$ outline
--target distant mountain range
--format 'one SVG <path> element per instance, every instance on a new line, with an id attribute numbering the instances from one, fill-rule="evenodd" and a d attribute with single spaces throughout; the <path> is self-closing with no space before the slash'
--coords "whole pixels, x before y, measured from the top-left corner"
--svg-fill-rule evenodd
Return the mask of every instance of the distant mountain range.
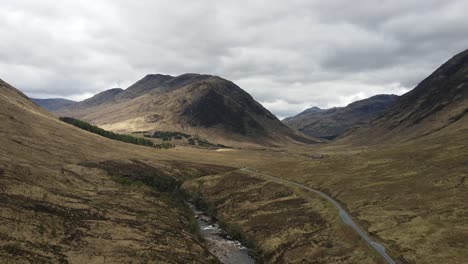
<path id="1" fill-rule="evenodd" d="M 378 117 L 398 100 L 399 96 L 395 95 L 377 95 L 366 99 L 354 102 L 345 107 L 338 107 L 327 109 L 321 109 L 317 107 L 310 108 L 295 116 L 284 119 L 283 123 L 308 135 L 314 137 L 322 138 L 331 140 L 341 135 L 348 129 L 359 123 L 366 123 Z"/>
<path id="2" fill-rule="evenodd" d="M 232 82 L 216 76 L 196 74 L 184 74 L 176 77 L 158 74 L 151 74 L 124 90 L 119 88 L 107 90 L 81 102 L 54 107 L 53 111 L 56 115 L 73 117 L 90 122 L 108 130 L 126 133 L 141 131 L 169 131 L 182 132 L 207 138 L 212 142 L 228 145 L 255 145 L 278 146 L 291 143 L 315 143 L 319 141 L 308 137 L 299 132 L 292 129 L 285 125 L 246 92 Z M 50 109 L 50 104 L 43 107 Z"/>
<path id="3" fill-rule="evenodd" d="M 272 114 L 243 90 L 232 82 L 213 75 L 185 74 L 174 77 L 169 75 L 153 74 L 147 76 L 126 89 L 115 88 L 100 93 L 82 102 L 76 102 L 60 99 L 33 100 L 38 104 L 60 116 L 69 116 L 85 120 L 108 130 L 129 133 L 139 131 L 172 131 L 198 135 L 210 139 L 214 142 L 224 144 L 259 145 L 278 146 L 291 143 L 315 143 L 321 141 L 314 138 L 333 139 L 365 143 L 409 140 L 441 131 L 456 130 L 466 122 L 467 102 L 467 71 L 468 51 L 464 51 L 451 59 L 423 81 L 413 90 L 401 97 L 394 95 L 379 95 L 344 106 L 329 109 L 311 108 L 295 116 L 284 119 L 282 123 Z"/>
<path id="4" fill-rule="evenodd" d="M 456 133 L 468 133 L 468 50 L 465 50 L 448 61 L 420 83 L 411 91 L 404 95 L 380 117 L 365 125 L 349 130 L 341 137 L 340 141 L 358 144 L 395 143 L 399 143 L 422 138 L 435 137 L 446 137 Z"/>

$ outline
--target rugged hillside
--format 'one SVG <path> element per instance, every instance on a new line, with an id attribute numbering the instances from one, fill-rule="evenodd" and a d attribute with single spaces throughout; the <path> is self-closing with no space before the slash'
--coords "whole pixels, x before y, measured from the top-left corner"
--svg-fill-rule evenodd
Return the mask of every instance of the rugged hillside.
<path id="1" fill-rule="evenodd" d="M 32 98 L 31 100 L 36 104 L 40 106 L 49 111 L 56 111 L 64 107 L 69 107 L 77 103 L 77 102 L 70 100 L 60 98 L 42 99 L 36 99 Z"/>
<path id="2" fill-rule="evenodd" d="M 96 97 L 109 93 L 109 90 L 94 97 L 79 103 L 69 108 L 63 108 L 54 113 L 61 116 L 69 116 L 89 121 L 106 129 L 121 132 L 152 131 L 169 131 L 182 132 L 207 138 L 212 142 L 228 145 L 250 145 L 254 144 L 269 145 L 280 145 L 292 142 L 313 143 L 318 141 L 305 137 L 302 133 L 293 130 L 281 123 L 278 119 L 238 86 L 231 82 L 216 76 L 193 74 L 186 74 L 176 77 L 172 77 L 165 75 L 149 75 L 123 91 L 118 91 L 115 96 L 111 96 L 97 104 L 88 104 L 87 101 L 96 101 Z"/>
<path id="3" fill-rule="evenodd" d="M 465 133 L 468 128 L 468 49 L 452 58 L 419 84 L 411 91 L 401 97 L 384 115 L 365 126 L 361 127 L 349 132 L 341 141 L 345 142 L 380 143 L 403 142 L 427 136 L 449 136 L 453 133 Z"/>
<path id="4" fill-rule="evenodd" d="M 47 112 L 33 103 L 22 93 L 0 80 L 0 191 L 0 263 L 7 263 L 208 263 L 217 263 L 216 259 L 208 252 L 203 243 L 194 233 L 193 218 L 187 208 L 173 196 L 171 189 L 184 177 L 218 173 L 230 169 L 222 166 L 212 166 L 179 161 L 168 161 L 163 152 L 152 148 L 135 146 L 106 139 L 63 123 Z M 141 182 L 153 182 L 153 188 L 145 187 Z"/>
<path id="5" fill-rule="evenodd" d="M 283 123 L 293 128 L 297 129 L 310 136 L 315 137 L 328 139 L 332 140 L 343 133 L 348 129 L 359 123 L 366 123 L 376 118 L 384 113 L 387 109 L 393 105 L 398 98 L 396 95 L 377 95 L 366 99 L 354 102 L 345 107 L 339 107 L 328 109 L 321 109 L 317 107 L 310 108 L 295 116 L 284 119 Z"/>

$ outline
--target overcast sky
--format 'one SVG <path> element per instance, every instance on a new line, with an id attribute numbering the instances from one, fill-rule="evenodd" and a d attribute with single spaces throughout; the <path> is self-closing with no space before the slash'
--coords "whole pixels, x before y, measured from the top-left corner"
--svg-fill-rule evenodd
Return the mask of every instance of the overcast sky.
<path id="1" fill-rule="evenodd" d="M 449 58 L 468 47 L 468 0 L 326 0 L 239 0 L 233 1 L 211 0 L 184 1 L 172 0 L 29 0 L 0 0 L 0 78 L 19 88 L 31 97 L 43 98 L 58 97 L 80 100 L 106 89 L 119 86 L 125 88 L 151 72 L 177 75 L 188 72 L 214 74 L 232 80 L 279 117 L 291 116 L 311 106 L 327 107 L 346 105 L 352 101 L 383 93 L 401 94 L 409 90 Z"/>

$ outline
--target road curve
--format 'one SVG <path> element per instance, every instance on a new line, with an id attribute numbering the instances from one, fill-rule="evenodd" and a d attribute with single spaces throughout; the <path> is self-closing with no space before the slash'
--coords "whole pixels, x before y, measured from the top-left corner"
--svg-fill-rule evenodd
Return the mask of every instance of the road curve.
<path id="1" fill-rule="evenodd" d="M 273 179 L 271 180 L 282 182 L 286 184 L 293 185 L 306 190 L 316 193 L 330 202 L 337 208 L 340 217 L 344 223 L 352 227 L 363 239 L 383 257 L 388 263 L 393 264 L 397 264 L 386 252 L 384 246 L 374 241 L 354 222 L 349 214 L 340 206 L 338 202 L 326 194 L 322 192 L 292 181 L 282 179 L 266 174 L 253 171 L 247 168 L 242 168 L 241 171 L 245 171 L 251 173 L 261 175 L 266 178 Z"/>

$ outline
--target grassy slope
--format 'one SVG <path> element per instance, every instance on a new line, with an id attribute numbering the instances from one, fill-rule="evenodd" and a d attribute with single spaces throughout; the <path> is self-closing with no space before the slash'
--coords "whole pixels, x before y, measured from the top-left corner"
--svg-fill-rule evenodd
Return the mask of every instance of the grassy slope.
<path id="1" fill-rule="evenodd" d="M 202 242 L 192 231 L 190 214 L 183 205 L 166 193 L 141 185 L 121 185 L 111 178 L 131 176 L 136 163 L 152 172 L 151 177 L 169 177 L 177 180 L 183 176 L 211 174 L 228 168 L 162 160 L 167 158 L 162 150 L 136 146 L 117 142 L 97 136 L 61 122 L 36 106 L 7 85 L 1 82 L 0 89 L 0 195 L 0 258 L 2 263 L 67 263 L 142 263 L 148 262 L 169 263 L 204 263 L 217 261 L 208 252 Z M 110 160 L 114 161 L 111 167 L 98 166 Z"/>

